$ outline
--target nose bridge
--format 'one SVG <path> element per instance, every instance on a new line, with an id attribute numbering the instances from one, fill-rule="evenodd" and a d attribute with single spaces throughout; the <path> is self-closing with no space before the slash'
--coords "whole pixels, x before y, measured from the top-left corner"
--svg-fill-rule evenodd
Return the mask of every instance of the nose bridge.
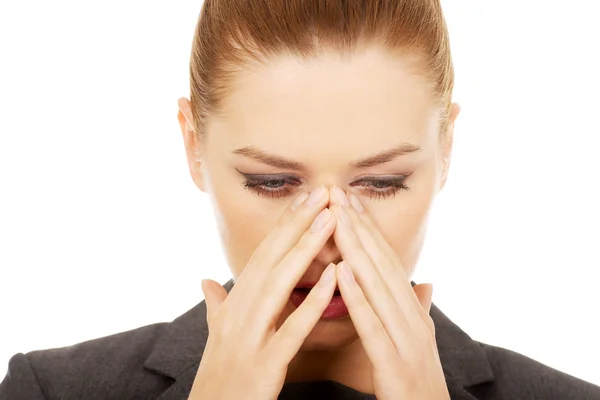
<path id="1" fill-rule="evenodd" d="M 329 168 L 328 172 L 317 173 L 313 173 L 310 180 L 310 190 L 312 191 L 320 186 L 324 186 L 329 189 L 330 189 L 334 186 L 342 187 L 343 183 L 340 173 L 333 171 Z"/>
<path id="2" fill-rule="evenodd" d="M 331 172 L 313 176 L 310 182 L 310 186 L 307 191 L 311 192 L 321 186 L 325 186 L 329 191 L 329 195 L 331 196 L 331 189 L 336 186 L 346 192 L 345 184 L 340 174 Z M 330 196 L 330 201 L 326 207 L 331 207 L 331 198 Z"/>

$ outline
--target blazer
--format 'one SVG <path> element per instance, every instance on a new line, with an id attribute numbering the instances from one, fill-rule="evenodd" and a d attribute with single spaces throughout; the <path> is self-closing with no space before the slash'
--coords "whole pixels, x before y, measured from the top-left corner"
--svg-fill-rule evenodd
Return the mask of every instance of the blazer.
<path id="1" fill-rule="evenodd" d="M 61 348 L 40 350 L 15 354 L 9 361 L 8 373 L 0 385 L 0 400 L 151 400 L 187 400 L 201 359 L 208 335 L 205 301 L 204 300 L 170 323 L 158 323 Z M 475 341 L 444 315 L 437 306 L 432 305 L 430 313 L 436 328 L 436 339 L 448 389 L 452 400 L 600 400 L 600 387 L 566 374 L 513 351 Z M 285 383 L 278 399 L 325 399 L 370 400 L 376 398 L 332 381 Z M 223 285 L 229 292 L 234 284 L 231 280 Z"/>

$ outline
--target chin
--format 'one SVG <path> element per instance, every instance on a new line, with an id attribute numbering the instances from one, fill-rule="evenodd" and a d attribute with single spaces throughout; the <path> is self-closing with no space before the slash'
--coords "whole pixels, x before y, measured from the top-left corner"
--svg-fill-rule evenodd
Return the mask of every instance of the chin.
<path id="1" fill-rule="evenodd" d="M 299 351 L 338 351 L 343 349 L 352 344 L 359 339 L 358 335 L 350 318 L 345 316 L 345 318 L 321 320 L 317 323 L 310 334 L 308 335 Z"/>
<path id="2" fill-rule="evenodd" d="M 341 350 L 355 342 L 359 339 L 350 316 L 348 315 L 343 317 L 334 319 L 320 319 L 315 325 L 312 331 L 306 338 L 299 351 L 336 351 Z M 283 312 L 280 321 L 285 321 L 290 314 L 295 310 L 294 306 L 288 303 Z"/>

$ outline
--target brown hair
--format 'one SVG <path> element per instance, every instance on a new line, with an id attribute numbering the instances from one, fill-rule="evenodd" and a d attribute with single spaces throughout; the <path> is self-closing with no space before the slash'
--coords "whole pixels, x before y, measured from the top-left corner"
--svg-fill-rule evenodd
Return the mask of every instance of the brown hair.
<path id="1" fill-rule="evenodd" d="M 324 50 L 335 50 L 343 54 L 369 44 L 380 44 L 393 53 L 402 56 L 402 61 L 415 66 L 414 70 L 421 74 L 431 86 L 431 94 L 440 107 L 441 117 L 441 133 L 446 131 L 454 81 L 454 75 L 446 23 L 438 0 L 205 0 L 200 15 L 193 40 L 190 67 L 190 84 L 192 111 L 197 138 L 202 138 L 208 115 L 222 111 L 223 100 L 236 74 L 253 65 L 265 62 L 269 57 L 286 53 L 305 60 Z"/>

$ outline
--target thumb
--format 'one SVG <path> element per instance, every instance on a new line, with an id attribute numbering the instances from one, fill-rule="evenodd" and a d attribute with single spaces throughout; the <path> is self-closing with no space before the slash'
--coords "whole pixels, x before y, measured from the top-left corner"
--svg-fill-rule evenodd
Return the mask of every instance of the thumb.
<path id="1" fill-rule="evenodd" d="M 424 284 L 419 284 L 414 286 L 413 289 L 420 303 L 425 310 L 429 313 L 430 311 L 432 301 L 432 297 L 433 285 L 428 283 Z"/>
<path id="2" fill-rule="evenodd" d="M 204 279 L 201 283 L 202 290 L 204 295 L 207 309 L 206 318 L 210 326 L 210 320 L 212 316 L 225 300 L 228 294 L 224 287 L 217 282 L 213 280 L 208 279 Z"/>

